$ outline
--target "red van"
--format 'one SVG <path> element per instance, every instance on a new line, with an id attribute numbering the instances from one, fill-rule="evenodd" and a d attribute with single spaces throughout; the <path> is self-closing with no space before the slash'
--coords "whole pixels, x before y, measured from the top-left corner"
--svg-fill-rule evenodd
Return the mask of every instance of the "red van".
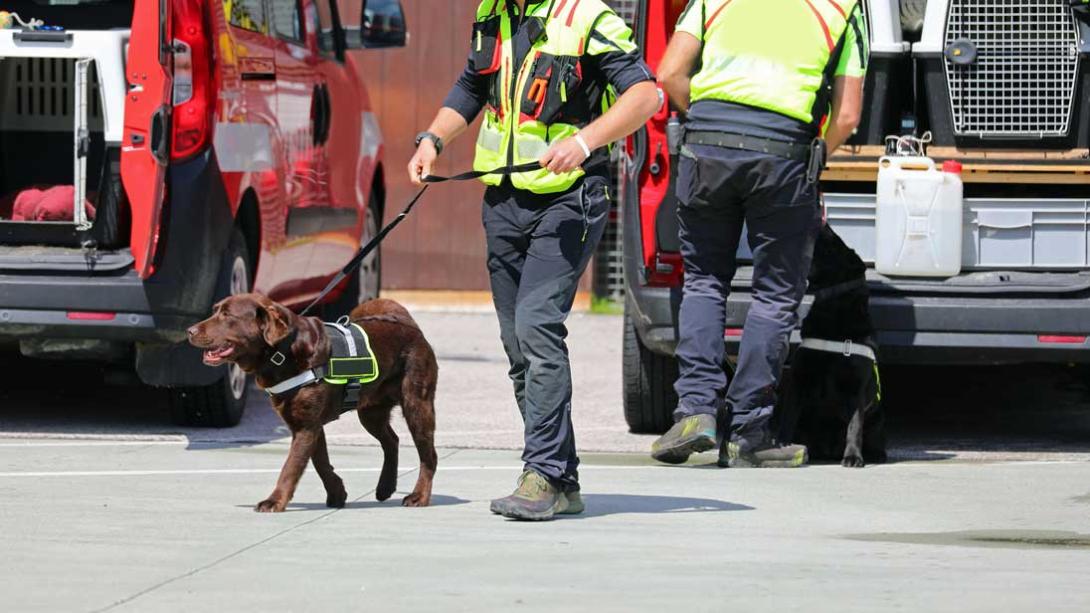
<path id="1" fill-rule="evenodd" d="M 7 0 L 3 8 L 46 27 L 0 29 L 0 344 L 15 345 L 28 358 L 96 361 L 133 369 L 144 383 L 171 388 L 173 413 L 180 425 L 233 426 L 242 416 L 248 384 L 242 371 L 203 366 L 199 353 L 184 343 L 186 327 L 207 314 L 214 301 L 233 293 L 256 290 L 295 307 L 310 301 L 376 230 L 384 212 L 383 138 L 350 50 L 403 46 L 407 37 L 403 10 L 397 0 L 358 0 L 353 8 L 323 0 Z M 327 304 L 331 312 L 345 312 L 362 299 L 377 295 L 380 281 L 378 253 Z"/>

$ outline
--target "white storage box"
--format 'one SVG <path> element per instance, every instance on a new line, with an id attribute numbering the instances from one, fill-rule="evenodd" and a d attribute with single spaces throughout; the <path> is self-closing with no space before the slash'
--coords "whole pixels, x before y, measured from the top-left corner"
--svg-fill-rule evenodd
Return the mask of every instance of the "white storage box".
<path id="1" fill-rule="evenodd" d="M 1090 200 L 1072 199 L 1031 200 L 1026 199 L 967 198 L 963 204 L 963 216 L 961 260 L 963 270 L 1069 270 L 1090 268 Z M 876 197 L 872 194 L 833 194 L 824 195 L 828 222 L 846 242 L 868 263 L 874 263 L 876 258 Z"/>

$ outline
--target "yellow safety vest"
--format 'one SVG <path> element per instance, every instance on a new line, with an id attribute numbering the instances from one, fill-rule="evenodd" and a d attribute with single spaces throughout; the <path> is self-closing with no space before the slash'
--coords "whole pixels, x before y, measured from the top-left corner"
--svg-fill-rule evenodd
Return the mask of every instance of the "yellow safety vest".
<path id="1" fill-rule="evenodd" d="M 869 48 L 865 21 L 858 0 L 691 0 L 678 21 L 677 30 L 689 33 L 703 42 L 701 69 L 691 80 L 691 101 L 716 100 L 742 104 L 776 112 L 816 127 L 828 110 L 830 89 L 834 76 L 864 76 Z"/>
<path id="2" fill-rule="evenodd" d="M 481 75 L 492 75 L 491 91 L 476 145 L 474 170 L 485 171 L 534 162 L 543 156 L 553 142 L 576 135 L 581 125 L 564 122 L 576 98 L 585 103 L 590 95 L 599 99 L 589 101 L 605 110 L 614 98 L 612 87 L 597 91 L 584 81 L 581 61 L 597 21 L 612 10 L 600 0 L 554 0 L 528 5 L 520 29 L 529 33 L 540 32 L 521 66 L 514 67 L 513 28 L 506 3 L 512 0 L 485 0 L 479 5 L 472 43 L 474 69 Z M 510 174 L 514 188 L 542 194 L 566 191 L 585 173 L 581 168 L 561 175 L 542 170 Z M 503 174 L 489 174 L 480 179 L 487 185 L 500 185 Z"/>

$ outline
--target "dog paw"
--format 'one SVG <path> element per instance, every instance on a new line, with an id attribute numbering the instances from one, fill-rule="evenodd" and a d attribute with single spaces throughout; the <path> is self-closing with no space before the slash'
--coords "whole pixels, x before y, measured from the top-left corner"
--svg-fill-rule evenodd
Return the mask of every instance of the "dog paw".
<path id="1" fill-rule="evenodd" d="M 411 507 L 425 507 L 430 505 L 430 495 L 426 495 L 414 492 L 402 500 L 402 506 Z"/>
<path id="2" fill-rule="evenodd" d="M 390 498 L 396 490 L 396 479 L 386 481 L 381 479 L 376 489 L 375 496 L 376 500 L 381 502 Z"/>
<path id="3" fill-rule="evenodd" d="M 327 493 L 326 506 L 330 508 L 344 508 L 347 500 L 347 492 L 342 488 L 339 492 Z"/>
<path id="4" fill-rule="evenodd" d="M 863 468 L 865 465 L 865 460 L 860 456 L 850 455 L 844 457 L 842 461 L 842 467 Z"/>
<path id="5" fill-rule="evenodd" d="M 271 498 L 262 501 L 255 505 L 254 511 L 260 513 L 276 513 L 283 512 L 286 505 L 277 500 Z"/>

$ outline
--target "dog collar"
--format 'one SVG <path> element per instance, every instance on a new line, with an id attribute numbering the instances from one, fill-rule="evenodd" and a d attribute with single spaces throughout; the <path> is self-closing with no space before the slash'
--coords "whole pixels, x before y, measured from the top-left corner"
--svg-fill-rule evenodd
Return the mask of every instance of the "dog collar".
<path id="1" fill-rule="evenodd" d="M 805 338 L 801 343 L 800 348 L 809 349 L 823 352 L 840 354 L 847 357 L 853 356 L 853 355 L 866 358 L 873 362 L 877 362 L 877 355 L 873 348 L 865 344 L 854 343 L 850 340 L 838 341 L 810 338 Z"/>

